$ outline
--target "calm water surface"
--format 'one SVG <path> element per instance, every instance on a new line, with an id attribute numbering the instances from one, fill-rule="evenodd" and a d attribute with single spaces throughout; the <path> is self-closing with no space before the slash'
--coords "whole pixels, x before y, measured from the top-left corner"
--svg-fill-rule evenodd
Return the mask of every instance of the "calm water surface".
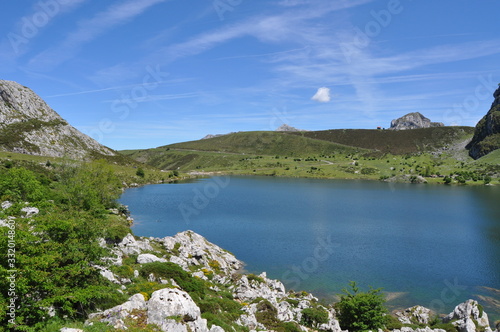
<path id="1" fill-rule="evenodd" d="M 247 264 L 245 269 L 254 273 L 267 272 L 269 277 L 281 279 L 289 288 L 309 291 L 330 301 L 352 279 L 365 286 L 382 287 L 391 300 L 388 305 L 399 308 L 420 304 L 444 313 L 451 311 L 455 305 L 469 298 L 480 300 L 492 319 L 500 319 L 500 309 L 492 303 L 500 301 L 500 187 L 487 187 L 392 184 L 372 181 L 293 179 L 266 177 L 219 177 L 176 184 L 152 185 L 127 190 L 120 199 L 121 203 L 128 205 L 136 222 L 133 229 L 137 236 L 165 237 L 190 229 L 204 236 L 210 241 L 232 252 Z"/>

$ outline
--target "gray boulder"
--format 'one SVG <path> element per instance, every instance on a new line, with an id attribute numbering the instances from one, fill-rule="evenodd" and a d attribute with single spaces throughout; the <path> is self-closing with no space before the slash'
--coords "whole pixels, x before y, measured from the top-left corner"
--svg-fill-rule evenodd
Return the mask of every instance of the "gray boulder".
<path id="1" fill-rule="evenodd" d="M 459 328 L 460 332 L 476 332 L 476 322 L 479 327 L 483 327 L 486 330 L 491 330 L 489 324 L 488 316 L 483 310 L 480 306 L 477 301 L 470 299 L 456 306 L 453 312 L 443 318 L 443 322 L 447 323 L 450 322 Z"/>
<path id="2" fill-rule="evenodd" d="M 201 318 L 201 313 L 199 309 L 188 293 L 178 289 L 172 289 L 166 288 L 154 292 L 148 302 L 147 307 L 148 318 L 147 320 L 148 324 L 154 324 L 160 327 L 162 331 L 174 331 L 185 332 L 189 331 L 204 332 L 209 332 L 206 320 Z M 173 317 L 180 317 L 182 322 L 171 318 Z"/>
<path id="3" fill-rule="evenodd" d="M 144 251 L 153 251 L 153 249 L 151 245 L 150 244 L 148 239 L 140 240 L 136 240 L 134 236 L 132 234 L 128 234 L 128 235 L 124 237 L 120 243 L 119 242 L 118 247 L 124 254 L 129 255 L 133 255 L 140 254 Z"/>
<path id="4" fill-rule="evenodd" d="M 167 262 L 167 260 L 163 258 L 160 258 L 152 254 L 140 254 L 137 258 L 137 263 L 142 264 L 150 263 L 155 262 Z"/>
<path id="5" fill-rule="evenodd" d="M 177 234 L 173 237 L 166 237 L 158 241 L 163 243 L 165 248 L 174 253 L 170 259 L 170 261 L 179 265 L 189 272 L 188 266 L 199 265 L 203 265 L 207 270 L 211 270 L 217 274 L 219 272 L 225 275 L 231 275 L 240 269 L 243 265 L 234 255 L 214 244 L 209 242 L 202 236 L 191 231 L 186 231 Z"/>
<path id="6" fill-rule="evenodd" d="M 431 314 L 431 310 L 418 305 L 413 307 L 405 309 L 404 311 L 398 312 L 395 314 L 400 322 L 404 324 L 428 324 L 430 319 Z"/>
<path id="7" fill-rule="evenodd" d="M 138 293 L 130 297 L 127 302 L 109 309 L 105 310 L 104 312 L 96 313 L 89 315 L 89 320 L 94 320 L 96 319 L 102 322 L 106 323 L 116 329 L 126 329 L 126 324 L 125 326 L 124 319 L 131 315 L 132 310 L 146 310 L 146 302 L 142 294 Z"/>

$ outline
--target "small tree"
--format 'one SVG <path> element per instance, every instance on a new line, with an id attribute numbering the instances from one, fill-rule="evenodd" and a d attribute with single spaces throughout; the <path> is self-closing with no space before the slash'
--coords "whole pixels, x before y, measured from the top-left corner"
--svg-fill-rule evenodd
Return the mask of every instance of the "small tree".
<path id="1" fill-rule="evenodd" d="M 352 332 L 357 331 L 361 331 L 376 330 L 380 328 L 383 328 L 387 321 L 386 317 L 387 311 L 384 305 L 385 301 L 380 289 L 374 289 L 370 287 L 369 292 L 359 292 L 359 289 L 354 281 L 350 281 L 350 286 L 352 290 L 343 289 L 344 294 L 340 295 L 340 301 L 334 306 L 338 313 L 339 322 L 343 330 L 344 328 Z"/>
<path id="2" fill-rule="evenodd" d="M 142 168 L 138 168 L 136 172 L 136 175 L 142 178 L 144 178 L 145 174 L 144 170 Z"/>
<path id="3" fill-rule="evenodd" d="M 483 181 L 484 179 L 484 184 L 490 184 L 492 180 L 491 176 L 487 175 L 485 177 L 484 175 Z"/>

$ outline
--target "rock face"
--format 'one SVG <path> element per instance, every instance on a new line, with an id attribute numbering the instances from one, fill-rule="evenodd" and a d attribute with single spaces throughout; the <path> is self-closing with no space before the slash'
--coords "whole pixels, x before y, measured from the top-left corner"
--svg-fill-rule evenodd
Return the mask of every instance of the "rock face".
<path id="1" fill-rule="evenodd" d="M 53 110 L 37 95 L 30 89 L 15 82 L 0 80 L 0 150 L 28 154 L 55 157 L 61 157 L 66 156 L 73 159 L 86 159 L 94 154 L 108 156 L 116 156 L 116 152 L 104 146 L 71 126 Z"/>
<path id="2" fill-rule="evenodd" d="M 389 130 L 403 130 L 424 128 L 437 127 L 441 127 L 445 125 L 443 123 L 433 122 L 418 112 L 417 112 L 407 114 L 400 118 L 391 121 L 391 125 Z"/>
<path id="3" fill-rule="evenodd" d="M 431 310 L 421 306 L 415 306 L 404 310 L 404 311 L 400 312 L 396 312 L 396 315 L 399 321 L 404 324 L 428 324 L 430 319 L 431 314 Z"/>
<path id="4" fill-rule="evenodd" d="M 472 158 L 477 159 L 495 150 L 500 148 L 500 87 L 494 93 L 494 101 L 488 113 L 478 122 L 473 139 L 466 147 L 469 150 L 469 154 Z"/>
<path id="5" fill-rule="evenodd" d="M 225 275 L 229 276 L 240 269 L 243 265 L 235 256 L 223 249 L 209 242 L 202 236 L 191 231 L 185 231 L 175 235 L 174 237 L 166 237 L 160 240 L 166 249 L 174 251 L 176 255 L 171 257 L 170 261 L 179 265 L 187 271 L 189 266 L 193 266 L 202 265 L 214 272 L 221 272 Z"/>
<path id="6" fill-rule="evenodd" d="M 446 323 L 450 322 L 458 328 L 460 332 L 476 332 L 476 325 L 485 329 L 485 331 L 491 331 L 487 314 L 483 310 L 481 306 L 475 301 L 470 299 L 456 306 L 453 312 L 446 316 L 442 321 Z"/>

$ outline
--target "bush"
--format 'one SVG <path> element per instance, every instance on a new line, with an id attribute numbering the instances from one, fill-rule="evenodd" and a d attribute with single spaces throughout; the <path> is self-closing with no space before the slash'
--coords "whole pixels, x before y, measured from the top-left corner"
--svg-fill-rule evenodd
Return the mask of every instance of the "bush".
<path id="1" fill-rule="evenodd" d="M 340 295 L 340 301 L 334 306 L 338 313 L 339 322 L 342 328 L 351 331 L 359 331 L 376 330 L 385 326 L 387 319 L 385 316 L 387 311 L 384 305 L 385 301 L 380 289 L 374 289 L 370 287 L 369 292 L 360 292 L 355 282 L 350 282 L 352 292 L 346 289 L 342 289 L 345 294 Z"/>
<path id="2" fill-rule="evenodd" d="M 136 172 L 136 175 L 142 178 L 146 177 L 145 176 L 145 173 L 143 169 L 142 168 L 138 168 Z"/>
<path id="3" fill-rule="evenodd" d="M 385 326 L 387 330 L 401 329 L 403 326 L 403 324 L 395 317 L 387 314 L 386 319 L 387 320 Z"/>
<path id="4" fill-rule="evenodd" d="M 43 199 L 47 192 L 46 188 L 42 185 L 33 172 L 24 168 L 10 168 L 0 180 L 0 197 L 15 201 L 23 201 L 36 202 Z"/>
<path id="5" fill-rule="evenodd" d="M 302 315 L 301 324 L 312 328 L 316 328 L 320 325 L 328 322 L 328 313 L 324 308 L 320 307 L 315 307 L 311 308 L 307 308 L 302 310 Z"/>
<path id="6" fill-rule="evenodd" d="M 151 263 L 143 264 L 139 272 L 142 277 L 147 278 L 152 272 L 157 278 L 168 279 L 172 278 L 183 290 L 189 293 L 195 302 L 199 302 L 199 299 L 203 297 L 207 289 L 204 281 L 191 276 L 190 274 L 183 270 L 180 266 L 170 262 L 162 263 L 164 262 L 153 262 Z"/>

